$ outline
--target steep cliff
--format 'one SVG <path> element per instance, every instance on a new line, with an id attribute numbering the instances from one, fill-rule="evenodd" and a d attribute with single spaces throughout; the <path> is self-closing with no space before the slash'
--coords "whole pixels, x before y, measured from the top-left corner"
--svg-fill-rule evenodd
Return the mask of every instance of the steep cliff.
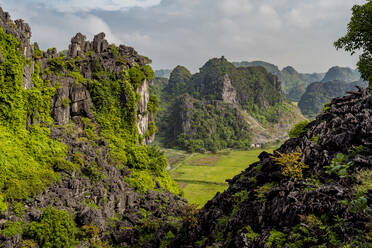
<path id="1" fill-rule="evenodd" d="M 170 247 L 331 247 L 371 247 L 372 239 L 372 148 L 371 144 L 372 122 L 372 93 L 361 89 L 345 97 L 332 100 L 327 110 L 304 128 L 298 137 L 288 140 L 272 154 L 264 152 L 259 156 L 260 161 L 250 165 L 245 171 L 229 180 L 229 188 L 224 193 L 219 193 L 200 210 L 192 221 L 186 221 Z"/>
<path id="2" fill-rule="evenodd" d="M 157 100 L 149 94 L 149 82 L 154 76 L 148 59 L 138 54 L 132 47 L 109 45 L 103 32 L 95 36 L 93 41 L 87 41 L 84 35 L 79 33 L 72 39 L 67 54 L 58 53 L 56 49 L 40 50 L 36 44 L 30 45 L 31 29 L 22 20 L 12 22 L 8 14 L 0 10 L 0 92 L 0 246 L 5 248 L 24 247 L 158 247 L 167 243 L 166 239 L 178 231 L 176 227 L 187 213 L 185 202 L 179 197 L 181 191 L 166 172 L 167 161 L 157 147 L 143 145 L 153 139 L 156 128 L 153 118 L 157 108 Z"/>

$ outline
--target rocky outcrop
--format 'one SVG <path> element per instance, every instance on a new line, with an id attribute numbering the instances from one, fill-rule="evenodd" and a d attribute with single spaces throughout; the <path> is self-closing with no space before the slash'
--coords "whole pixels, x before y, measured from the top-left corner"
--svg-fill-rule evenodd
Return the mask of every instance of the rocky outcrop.
<path id="1" fill-rule="evenodd" d="M 184 223 L 182 230 L 170 247 L 255 247 L 259 248 L 270 247 L 311 247 L 315 246 L 340 247 L 347 245 L 351 247 L 370 247 L 370 239 L 372 215 L 372 190 L 370 186 L 372 163 L 372 107 L 372 94 L 360 89 L 345 97 L 333 99 L 327 110 L 307 126 L 299 137 L 288 140 L 273 155 L 263 152 L 259 157 L 259 161 L 251 165 L 243 172 L 230 180 L 228 190 L 215 196 L 197 215 L 197 221 Z M 275 162 L 273 157 L 279 157 L 283 154 L 292 154 L 299 151 L 299 159 L 309 167 L 303 170 L 304 177 L 290 177 L 283 175 L 280 165 Z M 347 171 L 339 171 L 342 165 Z"/>
<path id="2" fill-rule="evenodd" d="M 30 26 L 21 19 L 14 21 L 11 18 L 8 12 L 4 12 L 0 6 L 0 25 L 6 33 L 10 33 L 11 34 L 18 39 L 19 43 L 20 41 L 23 56 L 27 58 L 32 58 L 33 54 L 33 49 L 30 42 L 31 36 L 31 30 Z M 23 75 L 23 86 L 25 89 L 29 89 L 33 87 L 31 79 L 31 74 L 32 76 L 34 69 L 33 64 L 24 66 Z"/>
<path id="3" fill-rule="evenodd" d="M 48 177 L 48 182 L 34 194 L 21 198 L 8 199 L 6 211 L 1 193 L 0 232 L 0 247 L 6 248 L 23 247 L 37 247 L 46 246 L 39 240 L 32 240 L 26 233 L 31 222 L 39 222 L 43 217 L 43 210 L 50 207 L 70 213 L 78 229 L 94 228 L 93 237 L 83 238 L 75 237 L 79 243 L 76 247 L 107 247 L 111 245 L 121 247 L 159 247 L 162 238 L 170 231 L 177 232 L 175 225 L 180 224 L 180 219 L 187 214 L 185 210 L 186 202 L 178 196 L 169 192 L 170 184 L 175 185 L 165 170 L 166 160 L 157 148 L 143 146 L 138 142 L 139 134 L 146 134 L 153 117 L 148 112 L 149 96 L 148 79 L 138 82 L 123 73 L 136 65 L 139 73 L 151 72 L 150 68 L 143 68 L 150 61 L 130 47 L 109 45 L 103 33 L 97 34 L 92 42 L 86 40 L 85 36 L 79 33 L 72 39 L 67 56 L 54 48 L 42 52 L 35 43 L 35 55 L 30 54 L 29 40 L 31 33 L 29 27 L 21 21 L 11 22 L 9 16 L 0 9 L 0 26 L 20 40 L 25 49 L 24 55 L 32 61 L 31 65 L 25 67 L 23 85 L 25 92 L 33 87 L 31 76 L 39 77 L 37 92 L 43 95 L 42 104 L 46 105 L 51 102 L 51 116 L 56 121 L 52 124 L 47 108 L 45 123 L 41 123 L 39 109 L 31 106 L 25 112 L 30 111 L 34 116 L 26 121 L 26 126 L 36 140 L 29 141 L 39 147 L 38 138 L 46 138 L 46 146 L 57 140 L 62 151 L 54 151 L 50 154 L 42 155 L 34 160 L 42 160 L 50 174 L 44 174 L 57 180 Z M 120 147 L 114 147 L 112 140 L 101 132 L 104 125 L 99 120 L 97 112 L 103 101 L 108 101 L 120 115 L 116 120 L 101 120 L 105 124 L 109 123 L 114 127 L 111 138 L 120 139 Z M 130 156 L 136 156 L 140 153 L 144 157 L 147 163 L 156 156 L 162 161 L 153 161 L 151 166 L 157 168 L 156 177 L 151 169 L 138 168 L 133 172 L 134 167 L 142 162 L 128 162 Z M 142 191 L 133 183 L 142 180 L 142 173 L 148 176 L 150 187 L 141 181 Z M 5 232 L 12 223 L 20 224 L 22 229 L 10 234 Z M 49 159 L 59 152 L 63 153 L 61 159 L 57 161 Z M 15 204 L 22 207 L 22 214 L 16 213 Z M 32 123 L 43 127 L 35 127 L 36 131 L 30 129 Z M 55 247 L 64 247 L 60 244 L 56 245 L 53 241 L 49 245 Z M 18 170 L 17 158 L 15 164 L 11 169 Z M 154 136 L 146 137 L 146 142 L 152 141 Z M 92 88 L 97 85 L 101 88 L 95 92 Z M 44 184 L 43 180 L 35 182 L 35 185 Z M 116 125 L 119 118 L 123 125 Z M 150 154 L 150 148 L 158 155 Z M 54 92 L 55 92 L 50 102 L 48 98 Z M 138 94 L 140 99 L 136 107 Z M 38 135 L 39 129 L 44 135 Z M 102 102 L 97 103 L 98 96 Z M 52 219 L 53 225 L 58 221 Z M 4 162 L 8 159 L 5 153 Z M 119 150 L 114 154 L 114 148 Z M 133 176 L 136 171 L 139 176 Z M 106 89 L 113 90 L 107 93 Z M 121 132 L 122 136 L 116 135 Z"/>
<path id="4" fill-rule="evenodd" d="M 75 118 L 83 117 L 87 117 L 93 119 L 94 117 L 92 113 L 92 103 L 91 98 L 89 92 L 84 85 L 78 84 L 71 78 L 66 78 L 61 82 L 63 82 L 62 87 L 58 88 L 54 97 L 52 101 L 52 114 L 54 118 L 58 125 L 64 125 L 68 124 L 70 120 L 79 120 Z"/>
<path id="5" fill-rule="evenodd" d="M 152 114 L 148 112 L 147 106 L 148 106 L 150 96 L 148 79 L 147 81 L 146 79 L 142 84 L 136 91 L 140 96 L 141 96 L 139 101 L 137 104 L 137 126 L 139 134 L 145 136 L 146 133 L 149 128 L 149 124 L 153 121 L 154 121 Z M 155 138 L 155 134 L 145 137 L 145 141 L 144 139 L 145 144 L 149 144 L 153 142 Z"/>
<path id="6" fill-rule="evenodd" d="M 83 79 L 88 81 L 93 79 L 93 74 L 100 70 L 106 71 L 110 72 L 118 77 L 122 71 L 130 68 L 136 64 L 142 67 L 148 60 L 140 55 L 132 48 L 121 45 L 118 48 L 114 45 L 109 45 L 104 33 L 97 34 L 92 42 L 86 40 L 86 37 L 79 33 L 71 39 L 71 43 L 67 54 L 70 61 L 74 60 L 77 65 Z M 92 109 L 92 101 L 86 84 L 81 84 L 78 79 L 67 73 L 65 68 L 60 68 L 62 74 L 44 74 L 44 80 L 49 80 L 53 85 L 58 84 L 62 85 L 57 90 L 52 102 L 52 114 L 54 118 L 59 125 L 65 125 L 71 120 L 76 120 L 79 124 L 79 118 L 84 117 L 93 118 Z M 152 114 L 147 112 L 147 107 L 150 95 L 148 81 L 144 80 L 136 92 L 141 96 L 137 106 L 137 125 L 139 134 L 143 135 L 147 132 L 149 125 L 153 120 Z M 42 71 L 45 71 L 53 62 L 59 56 L 56 49 L 49 49 L 39 61 L 40 62 Z M 155 139 L 155 133 L 145 138 L 144 143 L 149 144 Z M 117 54 L 112 50 L 117 49 Z"/>
<path id="7" fill-rule="evenodd" d="M 225 74 L 225 75 L 223 79 L 223 88 L 221 93 L 221 97 L 223 102 L 228 103 L 234 104 L 238 103 L 236 90 L 235 89 L 232 85 L 231 80 L 228 74 Z"/>

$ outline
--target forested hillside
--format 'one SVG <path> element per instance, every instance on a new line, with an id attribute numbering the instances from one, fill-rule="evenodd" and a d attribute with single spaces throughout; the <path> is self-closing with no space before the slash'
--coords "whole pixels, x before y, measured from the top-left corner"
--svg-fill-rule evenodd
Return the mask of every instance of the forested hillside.
<path id="1" fill-rule="evenodd" d="M 292 104 L 286 100 L 277 77 L 269 73 L 262 67 L 236 67 L 223 57 L 209 60 L 200 70 L 200 72 L 193 75 L 183 66 L 177 66 L 172 72 L 168 83 L 164 88 L 161 97 L 161 110 L 157 116 L 160 131 L 159 135 L 162 139 L 163 143 L 170 147 L 174 146 L 191 151 L 214 151 L 226 148 L 249 148 L 252 142 L 261 143 L 271 142 L 284 138 L 293 123 L 303 119 Z M 275 125 L 280 126 L 275 135 L 272 131 Z"/>

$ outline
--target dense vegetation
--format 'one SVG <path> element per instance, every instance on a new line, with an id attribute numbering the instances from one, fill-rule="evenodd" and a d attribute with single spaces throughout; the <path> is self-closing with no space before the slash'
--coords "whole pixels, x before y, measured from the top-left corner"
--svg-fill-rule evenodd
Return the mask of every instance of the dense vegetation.
<path id="1" fill-rule="evenodd" d="M 319 74 L 307 75 L 298 73 L 293 67 L 289 66 L 286 67 L 281 70 L 276 66 L 272 64 L 262 61 L 257 61 L 249 62 L 243 61 L 245 62 L 234 62 L 234 65 L 238 67 L 252 67 L 259 66 L 263 67 L 270 73 L 277 76 L 281 83 L 282 88 L 287 98 L 293 101 L 298 101 L 302 95 L 305 91 L 308 84 L 315 78 L 319 77 Z M 321 79 L 317 80 L 320 81 Z"/>
<path id="2" fill-rule="evenodd" d="M 165 136 L 168 141 L 168 146 L 171 147 L 177 146 L 191 152 L 203 152 L 210 151 L 214 152 L 227 148 L 246 149 L 250 147 L 251 141 L 251 132 L 246 122 L 241 116 L 238 109 L 222 103 L 210 102 L 210 103 L 197 100 L 187 95 L 179 97 L 172 108 L 168 121 L 168 134 Z"/>
<path id="3" fill-rule="evenodd" d="M 359 62 L 357 63 L 358 69 L 361 74 L 362 79 L 372 83 L 372 42 L 371 38 L 372 16 L 372 2 L 369 1 L 363 5 L 354 5 L 352 9 L 352 16 L 347 28 L 347 34 L 343 37 L 336 41 L 334 44 L 337 49 L 344 49 L 352 54 L 358 51 L 363 51 L 359 58 Z"/>
<path id="4" fill-rule="evenodd" d="M 154 192 L 172 197 L 182 194 L 180 189 L 166 171 L 167 160 L 158 147 L 143 145 L 143 140 L 156 131 L 155 123 L 149 119 L 149 128 L 145 134 L 140 135 L 137 126 L 138 106 L 142 97 L 138 91 L 145 81 L 155 77 L 151 67 L 145 64 L 125 67 L 119 71 L 106 66 L 101 55 L 91 51 L 82 58 L 68 56 L 64 53 L 57 54 L 54 49 L 48 50 L 48 55 L 34 46 L 34 56 L 30 58 L 23 57 L 21 44 L 12 34 L 8 34 L 0 27 L 0 168 L 0 213 L 3 220 L 0 224 L 0 246 L 13 247 L 20 245 L 24 247 L 73 247 L 84 242 L 92 247 L 111 247 L 112 239 L 106 242 L 100 241 L 104 235 L 110 236 L 102 230 L 114 227 L 124 217 L 118 217 L 115 211 L 112 216 L 103 212 L 112 207 L 119 210 L 126 207 L 126 203 L 116 203 L 114 192 L 118 190 L 114 180 L 120 180 L 121 189 L 120 201 L 128 195 L 141 196 L 143 201 L 145 195 Z M 93 210 L 100 215 L 101 219 L 89 221 L 103 222 L 103 227 L 82 225 L 82 211 L 88 212 Z M 136 238 L 131 242 L 141 244 L 150 240 L 155 230 L 135 223 L 133 228 L 145 236 Z M 126 58 L 120 55 L 116 46 L 111 45 L 104 59 L 116 61 L 115 66 L 122 66 Z M 81 109 L 73 115 L 68 112 L 69 123 L 57 125 L 55 111 L 57 107 L 63 110 Z M 153 94 L 149 99 L 144 113 L 153 116 L 158 108 L 158 100 Z M 34 68 L 31 88 L 24 89 L 24 66 Z M 85 97 L 84 103 L 75 101 L 73 96 L 62 97 L 65 89 L 70 93 Z M 89 196 L 94 194 L 93 184 L 99 188 L 98 194 L 104 194 L 105 190 L 110 193 L 98 199 Z M 156 217 L 156 226 L 160 224 L 168 215 L 163 214 Z M 86 191 L 77 203 L 74 197 L 83 190 Z M 65 189 L 57 196 L 50 192 L 59 188 Z M 91 69 L 91 76 L 87 78 L 85 72 Z M 162 201 L 150 203 L 161 205 Z M 168 204 L 161 211 L 166 212 Z M 60 101 L 60 108 L 55 104 Z"/>
<path id="5" fill-rule="evenodd" d="M 167 86 L 166 85 L 165 91 L 169 94 L 169 98 L 175 97 L 183 94 L 187 92 L 188 90 L 188 84 L 192 76 L 188 69 L 182 66 L 178 65 L 178 66 L 174 68 L 170 75 Z"/>
<path id="6" fill-rule="evenodd" d="M 45 189 L 59 178 L 57 171 L 63 168 L 73 170 L 75 165 L 65 160 L 67 152 L 67 147 L 62 143 L 52 140 L 49 136 L 50 132 L 48 127 L 52 124 L 53 120 L 50 116 L 50 100 L 56 88 L 48 87 L 48 83 L 41 80 L 39 75 L 40 71 L 38 65 L 32 78 L 34 86 L 31 90 L 26 90 L 22 87 L 23 77 L 23 66 L 30 62 L 21 55 L 19 42 L 10 34 L 5 34 L 0 26 L 0 50 L 3 60 L 0 64 L 0 168 L 0 188 L 2 189 L 0 195 L 0 212 L 7 210 L 7 201 L 20 200 L 31 197 Z"/>
<path id="7" fill-rule="evenodd" d="M 291 107 L 285 99 L 280 87 L 280 83 L 274 75 L 268 74 L 264 68 L 260 67 L 238 68 L 222 57 L 209 60 L 200 70 L 200 72 L 193 75 L 184 67 L 178 66 L 172 71 L 170 79 L 160 95 L 161 100 L 160 109 L 157 119 L 159 124 L 161 140 L 167 147 L 176 146 L 189 151 L 215 151 L 227 148 L 249 148 L 251 141 L 251 133 L 249 124 L 246 119 L 247 113 L 257 119 L 264 125 L 277 122 L 283 112 L 291 112 Z M 154 81 L 157 87 L 153 86 L 153 92 L 159 92 L 159 88 L 164 83 Z"/>

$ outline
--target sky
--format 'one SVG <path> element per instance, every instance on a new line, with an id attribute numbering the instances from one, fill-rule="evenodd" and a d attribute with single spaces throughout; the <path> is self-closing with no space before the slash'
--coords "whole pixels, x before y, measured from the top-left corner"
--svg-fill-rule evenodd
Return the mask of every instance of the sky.
<path id="1" fill-rule="evenodd" d="M 209 58 L 225 56 L 229 61 L 244 61 L 263 60 L 277 65 L 281 68 L 291 65 L 301 72 L 325 72 L 333 65 L 355 67 L 358 57 L 334 48 L 333 42 L 345 34 L 351 15 L 351 9 L 354 4 L 363 4 L 366 0 L 0 0 L 0 6 L 11 14 L 13 19 L 22 19 L 29 23 L 32 29 L 32 40 L 37 42 L 43 50 L 54 46 L 59 50 L 67 49 L 71 39 L 77 32 L 83 33 L 90 39 L 99 32 L 105 32 L 109 42 L 134 47 L 139 53 L 152 59 L 154 69 L 167 68 L 171 69 L 178 65 L 183 65 L 195 73 Z"/>

